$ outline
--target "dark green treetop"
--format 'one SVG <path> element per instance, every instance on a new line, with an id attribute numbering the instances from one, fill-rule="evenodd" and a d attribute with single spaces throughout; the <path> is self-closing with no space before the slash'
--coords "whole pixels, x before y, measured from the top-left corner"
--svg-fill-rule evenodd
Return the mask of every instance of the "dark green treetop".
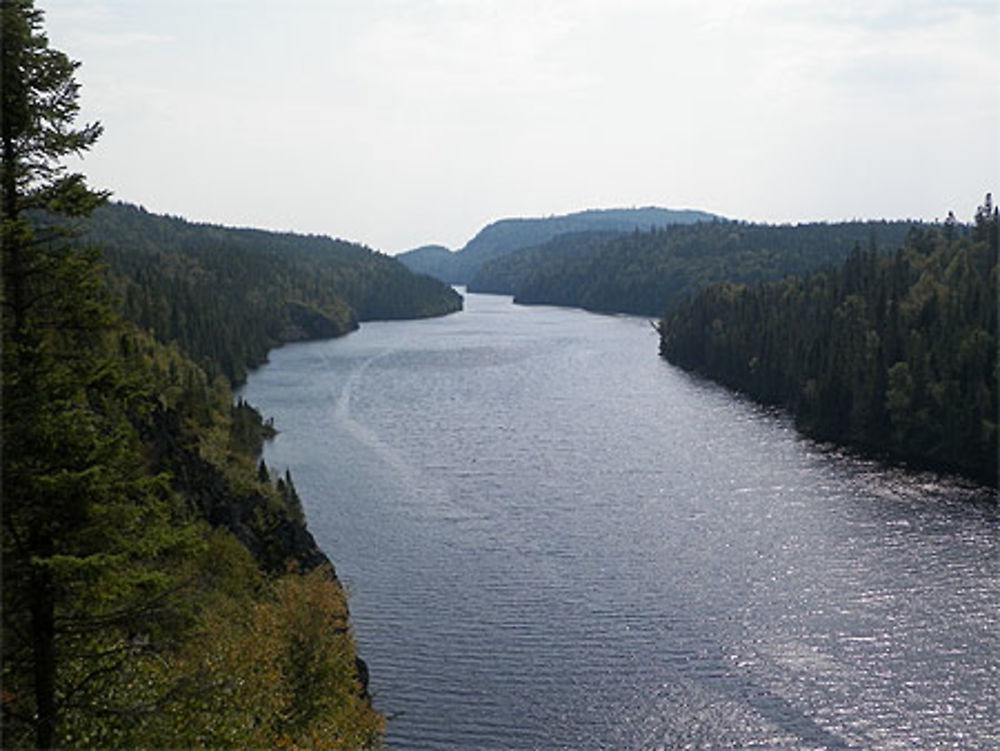
<path id="1" fill-rule="evenodd" d="M 73 77 L 78 64 L 50 47 L 41 29 L 42 15 L 29 0 L 2 0 L 2 130 L 3 348 L 2 388 L 3 490 L 3 703 L 5 727 L 29 728 L 37 748 L 51 748 L 68 740 L 60 737 L 60 718 L 95 691 L 129 653 L 128 634 L 154 632 L 165 592 L 172 586 L 162 566 L 188 539 L 184 529 L 173 524 L 175 512 L 161 479 L 147 472 L 130 419 L 150 405 L 148 389 L 114 357 L 109 338 L 113 321 L 96 252 L 71 245 L 56 224 L 36 235 L 24 214 L 40 207 L 63 216 L 82 216 L 104 200 L 105 193 L 88 189 L 82 175 L 70 172 L 60 160 L 89 148 L 101 133 L 99 124 L 75 128 L 78 86 Z M 8 735 L 6 741 L 16 745 L 25 741 Z"/>
<path id="2" fill-rule="evenodd" d="M 65 54 L 48 46 L 48 39 L 41 29 L 42 12 L 34 8 L 33 0 L 2 0 L 2 132 L 3 163 L 0 182 L 4 220 L 15 220 L 25 209 L 44 209 L 66 215 L 86 215 L 108 195 L 87 188 L 82 174 L 71 172 L 62 161 L 67 156 L 80 154 L 90 148 L 101 135 L 102 127 L 98 122 L 75 128 L 74 123 L 79 111 L 79 86 L 73 75 L 81 63 L 69 59 Z"/>

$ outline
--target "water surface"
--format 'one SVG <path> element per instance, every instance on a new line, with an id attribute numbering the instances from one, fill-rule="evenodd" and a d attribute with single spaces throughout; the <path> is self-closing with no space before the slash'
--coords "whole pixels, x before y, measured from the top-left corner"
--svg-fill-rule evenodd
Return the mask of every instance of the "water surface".
<path id="1" fill-rule="evenodd" d="M 657 357 L 657 337 L 647 321 L 564 309 L 514 306 L 506 296 L 466 295 L 466 311 L 438 320 L 370 323 L 344 339 L 283 347 L 249 381 L 244 393 L 282 432 L 265 450 L 269 465 L 292 470 L 312 530 L 350 590 L 353 621 L 378 708 L 390 716 L 388 743 L 394 749 L 655 749 L 983 749 L 1000 747 L 1000 517 L 995 496 L 982 489 L 932 475 L 911 474 L 830 451 L 799 437 L 788 420 L 677 370 Z"/>

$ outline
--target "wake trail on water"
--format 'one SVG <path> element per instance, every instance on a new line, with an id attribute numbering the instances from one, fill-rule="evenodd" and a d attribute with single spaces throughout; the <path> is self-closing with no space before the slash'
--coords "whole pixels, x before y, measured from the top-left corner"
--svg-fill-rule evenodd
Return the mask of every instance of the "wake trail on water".
<path id="1" fill-rule="evenodd" d="M 357 398 L 362 392 L 372 366 L 398 353 L 400 347 L 388 347 L 365 359 L 354 367 L 343 381 L 338 393 L 335 387 L 330 390 L 332 408 L 329 420 L 339 434 L 356 442 L 362 450 L 359 455 L 361 461 L 376 465 L 370 473 L 389 485 L 404 489 L 402 496 L 410 500 L 423 516 L 441 515 L 460 521 L 481 516 L 470 511 L 448 484 L 435 477 L 429 468 L 411 458 L 404 449 L 397 448 L 390 441 L 383 438 L 378 427 L 357 414 L 354 406 Z M 390 421 L 394 430 L 396 421 Z"/>
<path id="2" fill-rule="evenodd" d="M 350 374 L 345 381 L 336 400 L 333 410 L 332 419 L 335 424 L 360 444 L 371 451 L 373 456 L 380 462 L 390 468 L 400 481 L 412 485 L 418 482 L 421 472 L 399 451 L 391 446 L 379 436 L 378 432 L 352 415 L 352 399 L 357 386 L 373 364 L 393 353 L 393 349 L 386 349 L 361 362 Z"/>

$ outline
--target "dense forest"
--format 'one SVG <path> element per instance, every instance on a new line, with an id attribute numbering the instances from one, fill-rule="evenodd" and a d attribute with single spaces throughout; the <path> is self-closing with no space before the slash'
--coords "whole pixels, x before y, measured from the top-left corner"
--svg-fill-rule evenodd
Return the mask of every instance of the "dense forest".
<path id="1" fill-rule="evenodd" d="M 441 313 L 457 305 L 451 291 L 367 250 L 334 241 L 200 227 L 121 206 L 100 207 L 107 197 L 65 166 L 66 157 L 85 153 L 101 135 L 100 124 L 78 125 L 77 63 L 50 47 L 32 0 L 2 0 L 2 19 L 2 321 L 2 702 L 4 748 L 361 748 L 378 744 L 385 723 L 366 695 L 367 669 L 355 654 L 345 597 L 333 568 L 305 527 L 301 503 L 289 472 L 276 472 L 258 460 L 262 443 L 274 430 L 251 405 L 234 399 L 230 386 L 275 343 L 296 337 L 341 333 L 354 317 Z M 95 239 L 109 242 L 109 266 L 94 245 Z"/>
<path id="2" fill-rule="evenodd" d="M 524 249 L 484 264 L 469 283 L 468 290 L 512 294 L 518 303 L 567 305 L 596 311 L 638 314 L 659 317 L 673 306 L 712 281 L 752 282 L 812 271 L 843 261 L 857 244 L 877 244 L 888 252 L 900 246 L 913 222 L 880 221 L 786 225 L 781 226 L 715 221 L 610 235 L 589 233 L 561 235 L 538 247 Z"/>
<path id="3" fill-rule="evenodd" d="M 340 335 L 356 328 L 359 320 L 414 318 L 445 314 L 461 308 L 461 297 L 440 281 L 413 273 L 395 259 L 355 244 L 323 237 L 220 227 L 155 215 L 134 206 L 114 202 L 100 207 L 76 226 L 82 243 L 99 247 L 109 266 L 109 282 L 116 297 L 120 298 L 122 315 L 164 342 L 174 341 L 212 375 L 219 372 L 234 382 L 242 382 L 247 370 L 263 362 L 269 350 L 282 342 Z"/>
<path id="4" fill-rule="evenodd" d="M 661 354 L 673 363 L 708 376 L 764 402 L 787 407 L 806 434 L 898 459 L 960 472 L 995 486 L 997 481 L 998 368 L 997 363 L 998 216 L 989 194 L 971 226 L 960 225 L 953 216 L 941 227 L 916 227 L 908 233 L 904 247 L 882 258 L 870 247 L 856 246 L 843 266 L 807 276 L 747 285 L 728 283 L 713 284 L 660 322 Z"/>
<path id="5" fill-rule="evenodd" d="M 414 271 L 431 275 L 452 284 L 467 284 L 476 274 L 483 264 L 523 248 L 537 246 L 565 233 L 602 232 L 624 233 L 636 230 L 719 220 L 716 215 L 696 210 L 678 210 L 655 207 L 630 209 L 594 209 L 563 215 L 534 218 L 511 218 L 498 220 L 484 227 L 460 250 L 452 253 L 442 246 L 426 246 L 401 254 L 396 257 Z"/>
<path id="6" fill-rule="evenodd" d="M 307 529 L 293 477 L 260 461 L 261 446 L 275 428 L 231 391 L 274 345 L 299 339 L 344 334 L 361 320 L 439 315 L 459 308 L 462 300 L 449 288 L 365 247 L 327 238 L 200 225 L 113 203 L 64 164 L 89 150 L 102 134 L 100 124 L 78 125 L 77 63 L 48 45 L 34 0 L 2 0 L 0 231 L 2 238 L 2 675 L 3 748 L 364 748 L 378 744 L 386 722 L 370 705 L 364 664 L 355 653 L 346 599 L 333 567 Z M 989 198 L 969 227 L 950 221 L 939 228 L 880 222 L 778 228 L 723 222 L 631 233 L 566 235 L 490 271 L 523 300 L 659 314 L 706 283 L 722 278 L 660 322 L 661 352 L 671 360 L 790 410 L 809 433 L 997 481 L 997 213 Z M 509 231 L 523 240 L 527 226 L 513 223 L 485 234 L 481 246 Z M 760 281 L 841 261 L 844 266 L 809 276 Z"/>

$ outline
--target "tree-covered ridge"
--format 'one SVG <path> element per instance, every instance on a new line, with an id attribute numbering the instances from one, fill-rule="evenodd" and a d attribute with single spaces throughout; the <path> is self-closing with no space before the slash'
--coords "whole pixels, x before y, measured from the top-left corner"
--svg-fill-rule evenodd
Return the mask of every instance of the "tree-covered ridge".
<path id="1" fill-rule="evenodd" d="M 173 344 L 166 346 L 116 315 L 98 251 L 71 242 L 69 219 L 88 215 L 105 198 L 62 164 L 65 157 L 86 151 L 101 133 L 99 124 L 77 127 L 76 63 L 49 46 L 32 0 L 2 0 L 2 161 L 0 165 L 2 260 L 2 513 L 3 627 L 0 693 L 4 748 L 360 748 L 377 743 L 383 723 L 366 696 L 363 665 L 355 658 L 344 596 L 330 565 L 305 528 L 291 475 L 276 478 L 255 458 L 269 429 L 252 408 L 234 400 L 226 377 L 205 372 Z"/>
<path id="2" fill-rule="evenodd" d="M 427 275 L 451 284 L 456 283 L 453 271 L 455 253 L 443 245 L 425 245 L 405 252 L 396 256 L 399 261 L 416 273 Z"/>
<path id="3" fill-rule="evenodd" d="M 527 304 L 551 304 L 573 306 L 596 311 L 630 313 L 657 317 L 711 281 L 749 282 L 808 272 L 844 261 L 855 245 L 877 241 L 883 249 L 899 247 L 913 222 L 889 221 L 768 225 L 718 221 L 684 225 L 605 237 L 593 234 L 574 234 L 557 237 L 541 247 L 521 250 L 483 265 L 469 284 L 470 291 L 501 292 L 514 295 L 516 302 Z"/>
<path id="4" fill-rule="evenodd" d="M 527 285 L 534 271 L 546 265 L 570 267 L 575 260 L 584 262 L 611 242 L 621 237 L 621 233 L 610 231 L 592 231 L 588 232 L 572 232 L 559 235 L 540 245 L 521 249 L 484 263 L 468 283 L 467 288 L 469 292 L 504 294 L 518 296 L 518 290 Z M 551 304 L 573 304 L 552 300 Z"/>
<path id="5" fill-rule="evenodd" d="M 788 408 L 806 434 L 897 458 L 962 472 L 994 486 L 997 482 L 997 421 L 998 417 L 997 316 L 997 213 L 988 195 L 971 228 L 950 221 L 941 227 L 916 228 L 909 233 L 905 246 L 891 256 L 879 257 L 873 249 L 856 248 L 841 268 L 804 277 L 753 285 L 715 284 L 661 322 L 661 354 L 673 363 L 701 373 L 761 400 Z"/>
<path id="6" fill-rule="evenodd" d="M 220 227 L 151 214 L 138 207 L 118 203 L 102 206 L 81 226 L 83 242 L 100 247 L 109 266 L 112 289 L 121 300 L 123 315 L 164 342 L 173 341 L 211 373 L 220 372 L 234 382 L 242 381 L 247 370 L 265 361 L 268 350 L 284 342 L 341 335 L 355 329 L 359 320 L 411 318 L 439 315 L 461 309 L 461 296 L 439 281 L 414 274 L 390 257 L 355 244 L 323 237 Z"/>
<path id="7" fill-rule="evenodd" d="M 86 350 L 77 358 L 105 374 L 99 382 L 67 387 L 87 390 L 95 409 L 66 416 L 84 427 L 77 443 L 63 436 L 51 458 L 34 443 L 26 444 L 36 485 L 19 474 L 21 452 L 5 461 L 5 484 L 13 486 L 12 507 L 5 507 L 5 531 L 15 541 L 31 526 L 41 525 L 52 545 L 53 573 L 61 591 L 55 602 L 52 728 L 62 747 L 100 748 L 173 747 L 193 748 L 250 747 L 358 748 L 376 745 L 385 721 L 371 708 L 347 620 L 347 604 L 332 566 L 306 529 L 299 498 L 289 473 L 276 475 L 255 457 L 272 430 L 251 406 L 233 398 L 226 378 L 209 376 L 179 352 L 114 319 L 88 336 Z M 34 746 L 33 651 L 22 648 L 33 618 L 17 541 L 5 546 L 5 616 L 4 707 L 7 748 Z M 46 436 L 64 409 L 43 403 L 29 427 L 6 421 L 5 428 L 23 440 L 37 430 Z M 106 448 L 94 438 L 92 425 L 106 423 L 116 414 L 118 439 L 127 450 Z M 47 485 L 55 474 L 71 480 L 65 501 Z M 111 471 L 125 473 L 116 498 L 102 479 Z M 107 395 L 107 372 L 117 372 L 124 381 Z M 70 360 L 80 334 L 77 330 L 60 357 Z M 113 410 L 123 398 L 129 406 L 126 417 Z M 65 527 L 59 526 L 67 507 L 74 510 Z"/>
<path id="8" fill-rule="evenodd" d="M 467 284 L 476 274 L 483 264 L 523 248 L 538 246 L 561 234 L 591 232 L 630 232 L 636 229 L 658 228 L 678 224 L 686 224 L 718 220 L 717 215 L 695 210 L 678 210 L 655 207 L 626 209 L 592 209 L 565 215 L 534 218 L 509 218 L 496 221 L 486 226 L 460 250 L 452 253 L 439 246 L 428 246 L 401 254 L 397 258 L 415 271 L 431 275 L 453 284 Z"/>

